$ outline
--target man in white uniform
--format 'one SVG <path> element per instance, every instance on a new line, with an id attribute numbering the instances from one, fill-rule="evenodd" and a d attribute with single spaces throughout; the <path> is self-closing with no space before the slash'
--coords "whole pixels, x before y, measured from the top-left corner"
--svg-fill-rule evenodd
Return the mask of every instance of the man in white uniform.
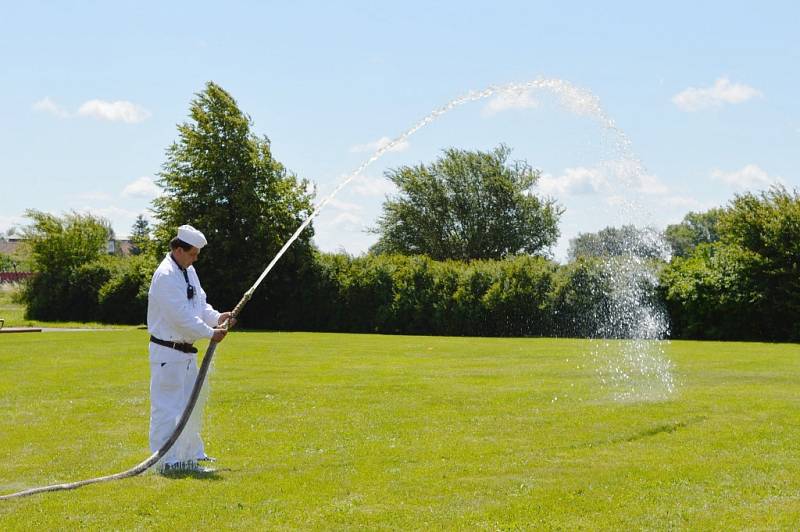
<path id="1" fill-rule="evenodd" d="M 220 313 L 208 304 L 193 264 L 207 241 L 202 233 L 189 225 L 179 227 L 177 237 L 170 242 L 170 251 L 154 272 L 149 290 L 147 322 L 150 335 L 149 354 L 151 373 L 150 449 L 154 452 L 160 448 L 172 434 L 186 406 L 198 373 L 196 348 L 191 345 L 198 339 L 209 338 L 216 342 L 222 341 L 227 331 L 220 326 L 230 317 L 230 312 Z M 179 439 L 159 464 L 161 470 L 185 469 L 208 471 L 197 464 L 197 460 L 212 460 L 205 453 L 204 445 L 196 425 L 194 432 L 188 423 Z"/>

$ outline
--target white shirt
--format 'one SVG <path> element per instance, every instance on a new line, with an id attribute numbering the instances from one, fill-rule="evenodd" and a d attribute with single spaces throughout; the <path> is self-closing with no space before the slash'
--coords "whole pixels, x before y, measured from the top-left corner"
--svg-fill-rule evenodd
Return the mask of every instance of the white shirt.
<path id="1" fill-rule="evenodd" d="M 202 288 L 194 267 L 190 265 L 187 270 L 189 282 L 194 288 L 194 298 L 187 299 L 187 284 L 181 269 L 168 253 L 154 272 L 148 294 L 148 302 L 147 323 L 150 334 L 162 340 L 186 343 L 192 343 L 201 338 L 211 338 L 214 332 L 212 328 L 218 324 L 220 313 L 206 302 L 206 294 Z M 176 357 L 184 354 L 175 350 Z"/>

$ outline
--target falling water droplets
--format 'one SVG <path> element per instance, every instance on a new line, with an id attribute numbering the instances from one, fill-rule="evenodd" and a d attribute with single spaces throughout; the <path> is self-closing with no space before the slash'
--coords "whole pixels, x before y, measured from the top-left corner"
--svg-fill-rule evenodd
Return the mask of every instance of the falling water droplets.
<path id="1" fill-rule="evenodd" d="M 668 254 L 668 248 L 656 234 L 643 233 L 640 238 L 651 239 L 647 242 L 631 240 L 623 256 L 607 258 L 604 263 L 604 273 L 608 282 L 605 311 L 596 315 L 596 339 L 592 342 L 591 357 L 602 382 L 610 389 L 614 399 L 622 401 L 654 401 L 668 399 L 676 389 L 673 366 L 665 351 L 666 341 L 669 331 L 669 322 L 665 311 L 653 294 L 658 282 L 653 261 L 642 256 L 641 249 L 645 246 L 661 246 L 661 253 Z"/>
<path id="2" fill-rule="evenodd" d="M 675 389 L 672 365 L 665 353 L 663 339 L 667 336 L 669 328 L 665 312 L 656 305 L 650 296 L 657 281 L 651 264 L 641 256 L 638 248 L 643 242 L 631 242 L 630 250 L 622 256 L 610 259 L 604 264 L 609 281 L 608 308 L 595 314 L 596 331 L 591 356 L 604 386 L 610 386 L 617 400 L 656 400 L 668 397 Z M 519 96 L 530 91 L 547 91 L 554 95 L 563 107 L 576 115 L 590 117 L 600 125 L 605 145 L 610 148 L 610 158 L 602 164 L 625 190 L 622 208 L 628 220 L 643 220 L 646 216 L 640 202 L 630 199 L 646 170 L 632 150 L 632 142 L 606 113 L 595 95 L 564 80 L 549 78 L 539 78 L 531 81 L 489 86 L 482 90 L 469 92 L 434 110 L 400 135 L 380 148 L 338 184 L 331 194 L 322 200 L 279 251 L 246 294 L 250 296 L 285 252 L 324 207 L 349 183 L 385 154 L 406 141 L 410 136 L 456 107 L 497 95 L 507 94 Z M 643 237 L 658 245 L 658 236 L 654 233 Z"/>

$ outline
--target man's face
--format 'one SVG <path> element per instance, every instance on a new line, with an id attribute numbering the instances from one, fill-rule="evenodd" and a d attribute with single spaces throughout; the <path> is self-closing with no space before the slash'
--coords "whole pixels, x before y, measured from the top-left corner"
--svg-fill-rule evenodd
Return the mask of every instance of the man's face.
<path id="1" fill-rule="evenodd" d="M 186 269 L 194 263 L 198 258 L 200 252 L 199 248 L 192 246 L 188 251 L 183 249 L 179 247 L 175 249 L 173 254 L 175 258 L 182 268 Z"/>

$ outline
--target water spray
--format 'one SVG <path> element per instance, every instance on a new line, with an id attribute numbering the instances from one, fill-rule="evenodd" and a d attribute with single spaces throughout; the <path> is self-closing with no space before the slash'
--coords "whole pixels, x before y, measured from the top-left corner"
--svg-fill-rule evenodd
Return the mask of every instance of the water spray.
<path id="1" fill-rule="evenodd" d="M 237 318 L 269 272 L 303 231 L 328 203 L 348 184 L 382 156 L 419 130 L 456 107 L 500 94 L 520 95 L 532 90 L 547 90 L 555 94 L 563 106 L 576 114 L 589 116 L 597 120 L 603 128 L 617 138 L 616 145 L 624 157 L 634 168 L 633 173 L 642 172 L 641 164 L 632 156 L 629 139 L 602 110 L 598 98 L 588 91 L 577 87 L 566 81 L 558 79 L 540 78 L 531 81 L 489 86 L 481 91 L 471 91 L 434 110 L 396 138 L 380 148 L 339 184 L 329 196 L 322 200 L 285 243 L 254 283 L 245 293 L 231 313 L 232 318 Z M 217 347 L 217 342 L 211 341 L 203 359 L 187 405 L 172 434 L 164 444 L 146 460 L 125 471 L 110 475 L 69 483 L 57 484 L 29 489 L 6 495 L 0 495 L 0 500 L 7 500 L 47 492 L 75 489 L 86 485 L 132 477 L 143 473 L 163 458 L 179 438 L 195 407 Z M 222 326 L 231 329 L 232 322 L 228 321 Z"/>

